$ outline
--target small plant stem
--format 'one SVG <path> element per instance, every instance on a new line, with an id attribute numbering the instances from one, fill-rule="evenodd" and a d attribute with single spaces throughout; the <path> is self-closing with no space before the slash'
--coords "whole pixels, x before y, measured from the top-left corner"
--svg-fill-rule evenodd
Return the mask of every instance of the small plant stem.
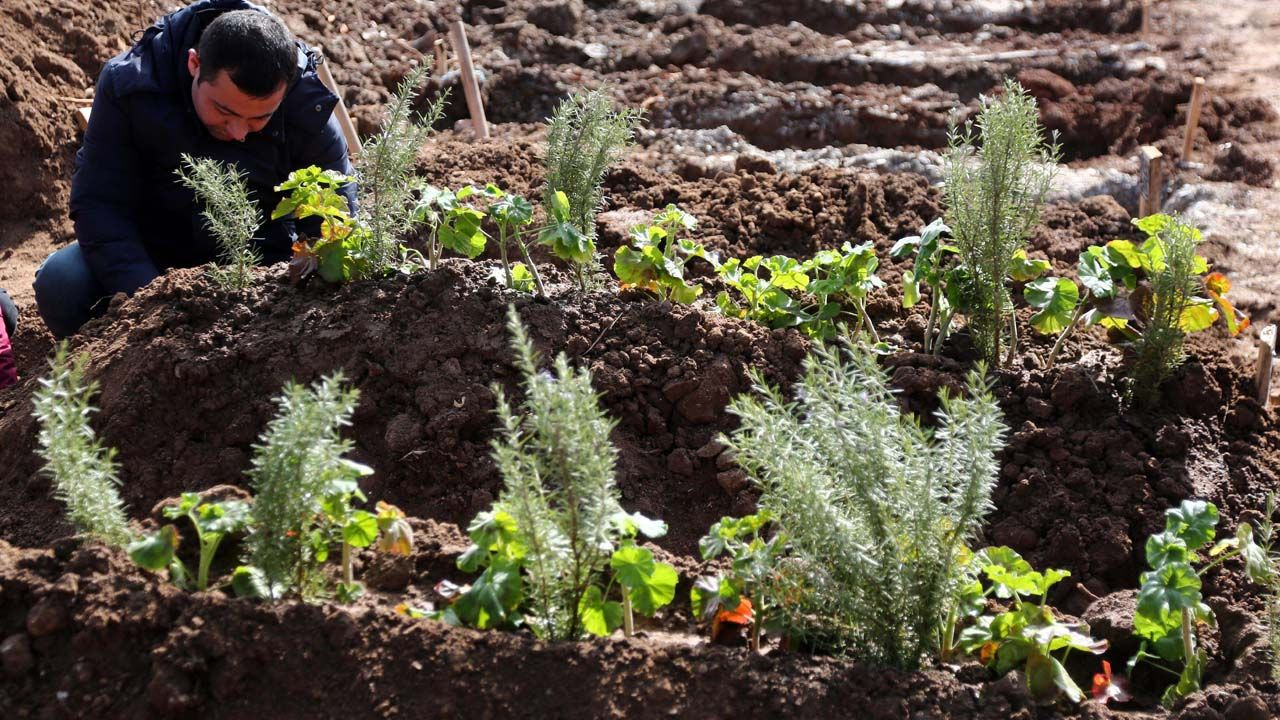
<path id="1" fill-rule="evenodd" d="M 428 245 L 428 258 L 429 264 L 428 269 L 432 271 L 436 270 L 441 252 L 441 248 L 437 238 L 438 229 L 432 231 L 430 237 Z"/>
<path id="2" fill-rule="evenodd" d="M 210 542 L 202 542 L 199 563 L 196 587 L 198 591 L 206 590 L 208 586 L 208 574 L 214 557 L 221 540 L 220 537 Z"/>
<path id="3" fill-rule="evenodd" d="M 1056 360 L 1066 339 L 1072 334 L 1079 320 L 1082 315 L 1089 298 L 1089 294 L 1087 292 L 1085 298 L 1081 299 L 1076 309 L 1067 325 L 1057 338 L 1051 350 L 1047 363 L 1048 368 L 1054 368 Z"/>
<path id="4" fill-rule="evenodd" d="M 513 282 L 510 264 L 508 260 L 507 235 L 507 227 L 503 224 L 499 224 L 499 248 L 507 287 L 510 288 Z"/>
<path id="5" fill-rule="evenodd" d="M 633 636 L 634 632 L 634 622 L 632 602 L 626 588 L 622 587 L 622 599 L 624 628 L 624 635 L 629 638 Z"/>
<path id="6" fill-rule="evenodd" d="M 575 273 L 579 287 L 584 293 L 587 291 L 586 279 L 583 270 L 583 264 L 574 263 L 574 267 Z"/>
<path id="7" fill-rule="evenodd" d="M 1004 363 L 1007 366 L 1012 365 L 1016 355 L 1018 341 L 1017 318 L 1016 309 L 1009 314 L 1010 338 L 1010 345 L 1008 349 L 1008 353 L 1005 358 Z"/>
<path id="8" fill-rule="evenodd" d="M 540 275 L 534 263 L 531 258 L 528 246 L 521 238 L 520 233 L 516 232 L 514 239 L 518 247 L 535 284 L 537 294 L 544 297 L 546 295 Z"/>
<path id="9" fill-rule="evenodd" d="M 341 547 L 341 555 L 343 582 L 349 585 L 354 583 L 353 566 L 351 552 L 351 547 L 348 543 L 344 541 Z"/>
<path id="10" fill-rule="evenodd" d="M 932 355 L 937 356 L 942 345 L 949 332 L 950 325 L 955 313 L 946 313 L 941 322 L 937 338 L 931 350 Z"/>
<path id="11" fill-rule="evenodd" d="M 935 288 L 933 292 L 933 296 L 924 333 L 923 349 L 925 353 L 929 353 L 932 345 L 932 338 L 937 320 L 938 314 L 938 304 L 939 290 Z"/>
<path id="12" fill-rule="evenodd" d="M 1182 618 L 1182 637 L 1184 656 L 1184 661 L 1188 664 L 1194 661 L 1195 653 L 1194 616 L 1194 612 L 1192 608 L 1184 608 L 1181 610 Z"/>
<path id="13" fill-rule="evenodd" d="M 859 313 L 864 325 L 868 330 L 872 336 L 874 343 L 880 343 L 880 338 L 876 329 L 870 319 L 866 309 L 866 303 L 865 298 L 856 300 Z"/>
<path id="14" fill-rule="evenodd" d="M 760 630 L 763 623 L 763 615 L 758 613 L 751 624 L 749 646 L 752 652 L 756 653 L 760 653 Z"/>

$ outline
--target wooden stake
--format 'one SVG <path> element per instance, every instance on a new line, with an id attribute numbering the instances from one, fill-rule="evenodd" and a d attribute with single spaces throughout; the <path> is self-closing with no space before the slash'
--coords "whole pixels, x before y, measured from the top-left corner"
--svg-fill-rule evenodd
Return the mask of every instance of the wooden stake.
<path id="1" fill-rule="evenodd" d="M 473 130 L 477 138 L 489 138 L 489 131 L 477 81 L 475 77 L 471 54 L 463 23 L 460 19 L 450 22 L 450 38 L 455 54 L 458 59 L 460 72 Z"/>
<path id="2" fill-rule="evenodd" d="M 1182 152 L 1181 162 L 1191 163 L 1196 129 L 1200 119 L 1202 99 L 1204 91 L 1205 81 L 1204 77 L 1195 77 L 1190 103 L 1188 109 L 1188 115 Z"/>
<path id="3" fill-rule="evenodd" d="M 1143 0 L 1141 10 L 1141 37 L 1145 40 L 1149 38 L 1150 32 L 1150 12 L 1151 0 Z"/>
<path id="4" fill-rule="evenodd" d="M 1255 378 L 1257 391 L 1257 401 L 1266 409 L 1270 396 L 1270 389 L 1277 330 L 1276 325 L 1269 325 L 1262 329 L 1256 342 L 1258 352 Z"/>
<path id="5" fill-rule="evenodd" d="M 448 60 L 445 39 L 441 38 L 434 41 L 433 45 L 434 51 L 434 58 L 433 75 L 437 77 L 442 77 L 448 70 Z"/>
<path id="6" fill-rule="evenodd" d="M 326 87 L 337 96 L 338 100 L 334 110 L 348 145 L 348 156 L 353 159 L 362 152 L 362 145 L 344 102 L 343 97 L 336 84 L 329 69 L 327 58 L 323 58 L 317 67 L 318 76 Z"/>
<path id="7" fill-rule="evenodd" d="M 1138 212 L 1140 218 L 1159 212 L 1162 206 L 1163 170 L 1163 155 L 1156 147 L 1147 145 L 1140 148 L 1139 153 L 1139 180 L 1138 185 L 1139 197 Z"/>

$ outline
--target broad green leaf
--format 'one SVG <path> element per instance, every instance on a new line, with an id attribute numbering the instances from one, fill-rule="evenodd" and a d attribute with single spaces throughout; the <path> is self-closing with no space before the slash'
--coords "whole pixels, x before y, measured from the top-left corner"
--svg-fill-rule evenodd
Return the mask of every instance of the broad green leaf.
<path id="1" fill-rule="evenodd" d="M 186 492 L 181 495 L 179 504 L 166 507 L 163 512 L 164 517 L 171 519 L 176 519 L 185 516 L 197 508 L 201 502 L 201 498 L 199 494 L 194 492 Z"/>
<path id="2" fill-rule="evenodd" d="M 903 295 L 902 304 L 904 308 L 910 308 L 915 306 L 920 300 L 920 285 L 916 278 L 914 271 L 906 271 L 903 275 Z"/>
<path id="3" fill-rule="evenodd" d="M 666 522 L 659 519 L 650 518 L 638 512 L 632 513 L 621 512 L 614 516 L 614 520 L 626 536 L 633 537 L 638 534 L 648 538 L 653 539 L 665 536 L 668 530 L 668 526 Z"/>
<path id="4" fill-rule="evenodd" d="M 653 284 L 657 277 L 657 269 L 645 255 L 627 246 L 618 248 L 615 254 L 614 271 L 620 282 L 624 284 L 647 288 Z"/>
<path id="5" fill-rule="evenodd" d="M 536 289 L 536 284 L 532 274 L 529 269 L 524 263 L 516 262 L 511 267 L 511 289 L 521 292 L 528 293 L 533 293 Z"/>
<path id="6" fill-rule="evenodd" d="M 1109 298 L 1115 295 L 1116 289 L 1110 270 L 1110 266 L 1099 246 L 1095 246 L 1080 255 L 1077 268 L 1081 284 L 1096 298 Z"/>
<path id="7" fill-rule="evenodd" d="M 1185 542 L 1177 535 L 1166 532 L 1153 535 L 1149 537 L 1145 546 L 1146 559 L 1150 567 L 1157 568 L 1171 562 L 1184 563 L 1189 562 L 1189 553 Z"/>
<path id="8" fill-rule="evenodd" d="M 740 602 L 740 594 L 729 579 L 721 575 L 700 577 L 695 582 L 690 594 L 692 611 L 695 617 L 704 620 L 711 620 L 722 608 L 736 608 Z"/>
<path id="9" fill-rule="evenodd" d="M 580 600 L 578 607 L 578 616 L 584 629 L 590 634 L 601 637 L 606 637 L 623 624 L 623 609 L 620 602 L 604 600 L 602 591 L 598 586 L 592 585 L 586 591 Z"/>
<path id="10" fill-rule="evenodd" d="M 1181 620 L 1181 611 L 1162 609 L 1157 612 L 1151 613 L 1136 612 L 1134 616 L 1134 632 L 1138 637 L 1155 642 L 1167 636 L 1180 636 Z"/>
<path id="11" fill-rule="evenodd" d="M 1032 697 L 1039 703 L 1051 703 L 1061 696 L 1065 696 L 1070 703 L 1077 704 L 1084 701 L 1085 695 L 1072 679 L 1059 661 L 1051 656 L 1038 651 L 1033 651 L 1026 657 L 1026 669 L 1027 685 Z"/>
<path id="12" fill-rule="evenodd" d="M 543 230 L 538 237 L 538 243 L 550 246 L 553 253 L 559 258 L 577 264 L 584 264 L 590 261 L 595 252 L 595 244 L 576 227 L 571 222 L 562 221 L 554 224 Z"/>
<path id="13" fill-rule="evenodd" d="M 1143 265 L 1138 248 L 1131 241 L 1123 240 L 1115 240 L 1107 243 L 1106 248 L 1113 265 L 1121 264 L 1132 269 L 1138 269 Z"/>
<path id="14" fill-rule="evenodd" d="M 902 238 L 895 242 L 891 249 L 889 254 L 891 258 L 900 259 L 909 256 L 919 248 L 922 240 L 921 236 L 908 236 Z"/>
<path id="15" fill-rule="evenodd" d="M 610 565 L 618 581 L 626 587 L 636 587 L 644 583 L 654 570 L 655 562 L 651 551 L 634 545 L 620 547 L 611 556 Z"/>
<path id="16" fill-rule="evenodd" d="M 571 214 L 570 205 L 566 194 L 562 191 L 557 190 L 550 199 L 550 205 L 549 209 L 551 215 L 557 223 L 568 223 L 571 219 Z"/>
<path id="17" fill-rule="evenodd" d="M 354 548 L 365 548 L 373 544 L 377 537 L 378 531 L 378 525 L 376 516 L 366 511 L 358 510 L 352 513 L 342 528 L 343 541 Z"/>
<path id="18" fill-rule="evenodd" d="M 1169 687 L 1162 696 L 1161 703 L 1165 708 L 1171 708 L 1181 699 L 1195 692 L 1200 689 L 1204 670 L 1208 663 L 1208 658 L 1204 648 L 1199 648 L 1196 653 L 1195 657 L 1186 663 L 1177 683 Z"/>
<path id="19" fill-rule="evenodd" d="M 1202 500 L 1183 500 L 1179 507 L 1166 510 L 1166 531 L 1182 539 L 1190 552 L 1194 551 L 1214 540 L 1216 526 L 1219 519 L 1218 510 L 1214 504 Z"/>
<path id="20" fill-rule="evenodd" d="M 660 608 L 668 604 L 674 599 L 676 586 L 678 582 L 678 575 L 673 566 L 665 563 L 655 563 L 652 572 L 643 578 L 640 584 L 629 586 L 629 595 L 635 612 L 645 616 L 651 616 Z"/>
<path id="21" fill-rule="evenodd" d="M 1027 284 L 1024 290 L 1024 296 L 1030 305 L 1040 309 L 1030 319 L 1032 325 L 1041 332 L 1048 334 L 1059 333 L 1067 327 L 1079 302 L 1079 290 L 1074 281 L 1066 278 L 1055 278 L 1051 277 L 1033 281 Z"/>
<path id="22" fill-rule="evenodd" d="M 165 525 L 156 532 L 142 537 L 127 546 L 127 550 L 132 560 L 139 566 L 152 571 L 158 571 L 169 567 L 174 558 L 176 550 L 180 542 L 180 537 L 176 527 L 172 525 Z"/>
<path id="23" fill-rule="evenodd" d="M 480 227 L 485 214 L 471 208 L 456 208 L 447 214 L 444 222 L 439 228 L 437 236 L 442 246 L 472 260 L 484 252 L 487 238 Z"/>
<path id="24" fill-rule="evenodd" d="M 198 507 L 195 514 L 197 526 L 201 535 L 224 535 L 236 533 L 246 530 L 252 521 L 251 508 L 246 502 L 232 500 L 220 503 L 207 503 Z"/>
<path id="25" fill-rule="evenodd" d="M 1183 308 L 1179 320 L 1179 327 L 1183 332 L 1190 333 L 1198 332 L 1211 327 L 1218 317 L 1218 311 L 1212 306 L 1212 301 L 1205 300 L 1203 301 L 1193 301 Z"/>
<path id="26" fill-rule="evenodd" d="M 762 266 L 770 271 L 770 282 L 773 286 L 783 290 L 804 290 L 809 282 L 809 278 L 801 269 L 800 263 L 790 257 L 778 255 L 770 257 L 763 261 Z"/>
<path id="27" fill-rule="evenodd" d="M 1033 567 L 1015 551 L 1005 546 L 985 548 L 974 556 L 973 565 L 981 569 L 995 585 L 994 589 L 998 597 L 1007 599 L 1013 596 L 1016 589 L 995 579 L 996 577 L 1028 587 L 1027 595 L 1034 591 L 1034 584 L 1021 583 L 1021 578 L 1034 572 Z"/>
<path id="28" fill-rule="evenodd" d="M 459 596 L 452 606 L 459 619 L 466 625 L 482 629 L 488 629 L 507 624 L 524 598 L 519 564 L 499 557 L 475 580 L 469 591 Z"/>
<path id="29" fill-rule="evenodd" d="M 231 587 L 236 597 L 257 599 L 271 597 L 270 587 L 263 573 L 259 568 L 251 566 L 238 566 L 232 574 Z"/>
<path id="30" fill-rule="evenodd" d="M 1015 282 L 1026 282 L 1037 279 L 1051 268 L 1050 262 L 1042 259 L 1029 259 L 1025 249 L 1019 249 L 1013 254 L 1010 266 L 1010 275 Z"/>
<path id="31" fill-rule="evenodd" d="M 363 584 L 356 582 L 349 583 L 343 582 L 339 582 L 336 586 L 336 599 L 341 603 L 351 603 L 355 601 L 364 594 L 365 590 Z"/>
<path id="32" fill-rule="evenodd" d="M 1164 611 L 1175 611 L 1187 608 L 1194 608 L 1201 600 L 1201 582 L 1194 570 L 1187 562 L 1171 562 L 1142 575 L 1142 583 L 1137 600 L 1138 612 L 1153 617 Z"/>

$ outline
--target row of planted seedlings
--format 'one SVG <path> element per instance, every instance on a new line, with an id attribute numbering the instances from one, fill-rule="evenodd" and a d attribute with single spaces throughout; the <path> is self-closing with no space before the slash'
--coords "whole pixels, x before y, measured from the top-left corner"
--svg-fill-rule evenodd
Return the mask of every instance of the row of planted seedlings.
<path id="1" fill-rule="evenodd" d="M 901 669 L 973 656 L 999 674 L 1018 669 L 1037 700 L 1079 702 L 1086 697 L 1063 663 L 1072 652 L 1102 654 L 1106 646 L 1046 605 L 1049 588 L 1069 575 L 1059 570 L 1036 571 L 1009 548 L 969 548 L 991 503 L 1004 427 L 981 368 L 970 375 L 967 398 L 945 398 L 932 429 L 901 413 L 873 356 L 887 350 L 866 310 L 867 295 L 883 285 L 873 244 L 846 245 L 802 259 L 779 256 L 721 260 L 690 238 L 695 218 L 668 206 L 617 250 L 612 269 L 621 283 L 676 303 L 696 302 L 704 289 L 686 274 L 689 261 L 706 261 L 727 286 L 713 306 L 727 315 L 800 330 L 816 340 L 791 404 L 757 377 L 755 393 L 732 402 L 742 426 L 726 442 L 761 493 L 758 514 L 717 522 L 699 546 L 720 571 L 694 580 L 689 602 L 714 637 L 743 632 L 750 647 L 846 654 Z M 1184 337 L 1221 319 L 1235 333 L 1248 323 L 1225 298 L 1227 283 L 1195 252 L 1200 233 L 1175 217 L 1159 215 L 1135 221 L 1145 240 L 1116 240 L 1082 252 L 1076 280 L 1045 276 L 1050 263 L 1028 257 L 1025 245 L 1052 177 L 1058 150 L 1043 139 L 1033 99 L 1011 82 L 1001 98 L 985 101 L 974 125 L 954 131 L 944 185 L 945 217 L 895 244 L 891 257 L 913 260 L 902 287 L 905 307 L 931 299 L 922 350 L 937 354 L 952 334 L 964 329 L 991 366 L 1011 363 L 1019 343 L 1012 289 L 1020 283 L 1034 329 L 1057 336 L 1048 364 L 1080 327 L 1101 326 L 1128 349 L 1130 389 L 1151 392 L 1181 363 Z M 518 409 L 497 392 L 500 432 L 493 453 L 505 485 L 499 500 L 468 527 L 474 545 L 457 560 L 460 570 L 480 573 L 468 586 L 442 582 L 436 607 L 399 606 L 401 613 L 485 629 L 521 629 L 554 641 L 634 631 L 634 615 L 652 615 L 674 600 L 679 575 L 642 544 L 666 532 L 663 522 L 623 511 L 616 490 L 610 420 L 599 411 L 588 375 L 559 358 L 552 374 L 539 374 L 537 359 L 515 316 L 510 321 L 526 396 Z M 300 240 L 290 274 L 343 282 L 435 267 L 446 249 L 475 259 L 496 232 L 502 264 L 499 280 L 516 290 L 546 294 L 528 245 L 534 239 L 571 265 L 580 289 L 598 282 L 600 264 L 593 239 L 602 178 L 631 135 L 638 116 L 614 110 L 600 91 L 569 99 L 551 120 L 543 224 L 535 225 L 532 204 L 493 185 L 452 191 L 425 185 L 412 176 L 413 160 L 430 123 L 412 121 L 413 75 L 396 95 L 382 133 L 368 145 L 360 171 L 361 212 L 354 218 L 340 190 L 349 179 L 312 168 L 296 171 L 284 185 L 276 217 L 320 218 L 320 238 Z M 130 545 L 137 561 L 198 589 L 208 586 L 208 564 L 222 536 L 247 531 L 247 562 L 227 579 L 236 592 L 256 596 L 355 597 L 351 552 L 375 544 L 407 553 L 409 528 L 395 508 L 356 509 L 363 468 L 341 458 L 350 394 L 330 378 L 310 390 L 291 385 L 249 471 L 257 496 L 252 508 L 205 503 L 190 495 L 168 513 L 195 526 L 203 555 L 195 579 L 175 559 L 178 528 L 169 526 Z M 1250 576 L 1274 590 L 1269 528 L 1248 527 L 1213 545 L 1217 512 L 1208 502 L 1189 501 L 1169 511 L 1166 531 L 1150 538 L 1134 624 L 1143 644 L 1130 663 L 1148 662 L 1168 672 L 1167 704 L 1197 689 L 1207 661 L 1199 635 L 1213 614 L 1200 595 L 1202 572 L 1242 555 Z M 195 159 L 184 179 L 196 189 L 229 262 L 214 275 L 234 287 L 249 283 L 256 215 L 229 170 Z M 49 465 L 78 528 L 118 544 L 128 538 L 107 454 L 98 469 L 56 463 L 46 420 L 58 414 L 48 395 L 38 402 Z M 1105 662 L 1091 689 L 1103 701 L 1128 698 Z M 339 578 L 328 592 L 320 568 L 334 551 L 341 555 Z M 112 532 L 94 529 L 95 505 L 116 508 Z M 273 468 L 297 471 L 296 482 L 271 487 Z M 83 417 L 88 396 L 63 388 L 50 397 L 78 397 Z M 81 372 L 61 358 L 53 379 Z M 97 477 L 96 490 L 86 492 L 74 477 Z"/>
<path id="2" fill-rule="evenodd" d="M 714 572 L 694 579 L 687 601 L 714 641 L 743 635 L 749 649 L 839 654 L 901 670 L 973 658 L 999 675 L 1019 671 L 1032 698 L 1045 703 L 1079 703 L 1088 697 L 1064 665 L 1071 653 L 1104 654 L 1108 645 L 1046 604 L 1049 590 L 1071 573 L 1056 569 L 1037 571 L 1009 547 L 970 548 L 991 506 L 1006 427 L 981 364 L 969 374 L 965 396 L 943 395 L 932 429 L 901 411 L 875 352 L 849 339 L 814 345 L 790 399 L 755 374 L 753 391 L 730 402 L 741 426 L 723 441 L 761 493 L 756 514 L 717 521 L 699 543 Z M 367 548 L 408 555 L 413 549 L 412 528 L 399 510 L 381 501 L 370 511 L 357 482 L 373 470 L 344 457 L 352 445 L 341 437 L 358 396 L 336 374 L 308 388 L 291 383 L 276 400 L 280 411 L 261 436 L 248 475 L 251 501 L 209 502 L 190 492 L 163 511 L 174 523 L 145 534 L 132 529 L 120 499 L 114 453 L 97 442 L 89 423 L 94 385 L 85 382 L 86 356 L 72 360 L 61 346 L 35 400 L 40 450 L 71 520 L 81 535 L 126 549 L 137 564 L 188 590 L 224 589 L 247 601 L 352 601 L 364 592 L 354 573 L 355 554 Z M 460 570 L 479 575 L 467 585 L 440 581 L 437 604 L 396 604 L 399 614 L 485 630 L 525 631 L 552 642 L 635 633 L 636 615 L 652 616 L 675 599 L 680 576 L 641 542 L 664 535 L 664 522 L 623 510 L 616 481 L 616 451 L 609 438 L 615 423 L 600 409 L 589 371 L 573 368 L 562 352 L 546 372 L 513 308 L 508 323 L 524 395 L 517 406 L 495 385 L 498 427 L 492 454 L 503 481 L 500 497 L 467 528 L 473 544 L 456 560 Z M 1162 699 L 1169 704 L 1199 688 L 1208 659 L 1198 633 L 1214 616 L 1200 594 L 1202 574 L 1240 556 L 1251 578 L 1274 587 L 1270 529 L 1241 524 L 1235 535 L 1214 543 L 1218 511 L 1204 501 L 1186 501 L 1168 512 L 1165 531 L 1150 537 L 1133 626 L 1143 643 L 1130 663 L 1149 662 L 1172 674 Z M 1131 699 L 1105 660 L 1090 687 L 1100 702 Z M 221 544 L 242 535 L 243 563 L 221 578 L 209 573 Z M 179 559 L 180 536 L 188 527 L 195 532 L 200 560 L 194 573 Z"/>

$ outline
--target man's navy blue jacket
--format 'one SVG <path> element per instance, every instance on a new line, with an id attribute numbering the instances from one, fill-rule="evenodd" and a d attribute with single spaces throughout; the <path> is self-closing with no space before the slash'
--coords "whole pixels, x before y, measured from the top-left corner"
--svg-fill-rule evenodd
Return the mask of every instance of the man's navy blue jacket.
<path id="1" fill-rule="evenodd" d="M 191 190 L 180 185 L 175 174 L 182 153 L 233 163 L 246 179 L 264 220 L 255 239 L 266 263 L 288 259 L 295 235 L 292 221 L 266 222 L 280 195 L 272 190 L 294 170 L 311 165 L 351 174 L 346 143 L 332 111 L 338 99 L 317 78 L 315 54 L 298 42 L 298 69 L 280 106 L 265 127 L 242 142 L 219 141 L 211 136 L 198 118 L 191 99 L 192 77 L 187 68 L 187 55 L 211 20 L 226 10 L 263 9 L 242 0 L 202 0 L 166 16 L 148 29 L 131 49 L 107 62 L 101 73 L 84 142 L 76 157 L 69 208 L 81 249 L 96 279 L 109 294 L 134 292 L 167 268 L 195 266 L 215 259 L 219 253 Z M 345 192 L 354 201 L 354 185 L 348 185 Z"/>

